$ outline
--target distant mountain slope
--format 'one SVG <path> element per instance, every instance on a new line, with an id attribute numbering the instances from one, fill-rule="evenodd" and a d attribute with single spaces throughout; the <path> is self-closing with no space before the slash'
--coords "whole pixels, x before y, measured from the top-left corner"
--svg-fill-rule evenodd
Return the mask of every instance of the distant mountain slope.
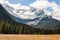
<path id="1" fill-rule="evenodd" d="M 47 16 L 48 17 L 42 18 L 42 19 L 38 21 L 41 21 L 37 24 L 39 25 L 34 26 L 37 28 L 42 29 L 40 28 L 47 29 L 59 29 L 60 27 L 59 23 L 60 25 L 60 21 L 59 21 Z"/>

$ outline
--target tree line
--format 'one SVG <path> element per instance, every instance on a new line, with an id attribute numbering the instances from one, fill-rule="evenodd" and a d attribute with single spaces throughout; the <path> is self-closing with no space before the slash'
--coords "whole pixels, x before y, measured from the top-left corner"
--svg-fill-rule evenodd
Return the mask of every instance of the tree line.
<path id="1" fill-rule="evenodd" d="M 27 25 L 15 22 L 13 23 L 12 21 L 11 23 L 8 21 L 0 20 L 0 34 L 55 34 L 60 33 L 60 29 L 59 28 L 57 29 L 49 29 L 51 30 L 42 28 L 40 29 L 31 27 Z M 59 26 L 60 26 L 60 25 L 59 24 Z"/>

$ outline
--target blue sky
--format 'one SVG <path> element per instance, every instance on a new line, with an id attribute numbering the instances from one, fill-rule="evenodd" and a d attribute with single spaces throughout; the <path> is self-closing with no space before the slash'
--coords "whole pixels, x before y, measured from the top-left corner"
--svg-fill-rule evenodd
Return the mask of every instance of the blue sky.
<path id="1" fill-rule="evenodd" d="M 34 2 L 36 0 L 9 0 L 10 3 L 14 3 L 15 4 L 19 3 L 23 5 L 29 5 L 29 4 Z M 47 1 L 52 2 L 55 1 L 59 6 L 60 4 L 60 0 L 49 0 Z"/>
<path id="2" fill-rule="evenodd" d="M 55 1 L 59 6 L 60 4 L 60 0 L 48 0 L 48 1 L 52 2 Z"/>
<path id="3" fill-rule="evenodd" d="M 23 5 L 29 5 L 29 4 L 34 2 L 36 0 L 9 0 L 10 3 L 15 3 L 15 4 L 19 3 Z"/>

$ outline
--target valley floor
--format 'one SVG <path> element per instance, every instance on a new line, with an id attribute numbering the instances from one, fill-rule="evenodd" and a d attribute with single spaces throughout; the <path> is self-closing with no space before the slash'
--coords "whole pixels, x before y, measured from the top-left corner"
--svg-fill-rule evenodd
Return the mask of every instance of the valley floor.
<path id="1" fill-rule="evenodd" d="M 0 34 L 0 40 L 60 40 L 60 35 L 55 34 L 57 35 L 20 35 L 22 34 L 18 35 L 19 34 L 16 35 L 12 34 L 14 35 L 9 34 L 11 35 L 5 34 Z"/>

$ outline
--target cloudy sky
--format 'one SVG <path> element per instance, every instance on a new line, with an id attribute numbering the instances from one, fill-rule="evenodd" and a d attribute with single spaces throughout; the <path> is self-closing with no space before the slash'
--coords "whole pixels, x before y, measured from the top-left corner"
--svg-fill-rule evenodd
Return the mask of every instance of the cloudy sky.
<path id="1" fill-rule="evenodd" d="M 36 1 L 37 0 L 8 0 L 10 3 L 14 3 L 15 4 L 19 3 L 23 5 L 28 5 Z M 50 2 L 54 2 L 58 4 L 59 6 L 60 4 L 60 0 L 47 0 Z M 6 1 L 6 0 L 5 0 L 5 1 Z"/>
<path id="2" fill-rule="evenodd" d="M 26 12 L 25 13 L 25 14 L 32 15 L 33 17 L 34 13 L 35 12 L 30 12 L 30 11 L 31 8 L 29 7 L 32 7 L 38 10 L 43 9 L 47 10 L 44 12 L 46 12 L 50 15 L 49 13 L 56 12 L 57 12 L 58 15 L 60 15 L 59 12 L 60 14 L 60 0 L 0 0 L 0 3 L 5 3 L 14 8 L 17 9 L 30 10 Z M 34 17 L 35 17 L 35 16 L 34 15 Z"/>
<path id="3" fill-rule="evenodd" d="M 56 8 L 56 10 L 58 10 L 58 7 L 60 7 L 60 0 L 40 0 L 40 1 L 39 0 L 0 0 L 0 3 L 5 2 L 10 4 L 14 4 L 17 5 L 20 4 L 20 7 L 22 5 L 26 7 L 30 6 L 30 7 L 34 7 L 39 9 L 39 8 L 46 8 L 47 10 L 52 11 Z M 57 7 L 57 6 L 59 6 Z M 53 9 L 53 10 L 52 9 Z"/>
<path id="4" fill-rule="evenodd" d="M 39 8 L 47 8 L 47 10 L 52 11 L 53 11 L 52 8 L 53 6 L 54 8 L 53 9 L 57 8 L 55 9 L 57 10 L 58 9 L 57 6 L 60 7 L 60 0 L 39 0 L 41 1 L 37 0 L 0 0 L 0 3 L 4 2 L 3 3 L 5 2 L 11 4 L 15 4 L 16 5 L 20 4 L 21 5 L 19 6 L 24 5 L 25 7 L 30 6 L 40 9 Z M 42 7 L 40 7 L 40 6 L 41 6 Z"/>

